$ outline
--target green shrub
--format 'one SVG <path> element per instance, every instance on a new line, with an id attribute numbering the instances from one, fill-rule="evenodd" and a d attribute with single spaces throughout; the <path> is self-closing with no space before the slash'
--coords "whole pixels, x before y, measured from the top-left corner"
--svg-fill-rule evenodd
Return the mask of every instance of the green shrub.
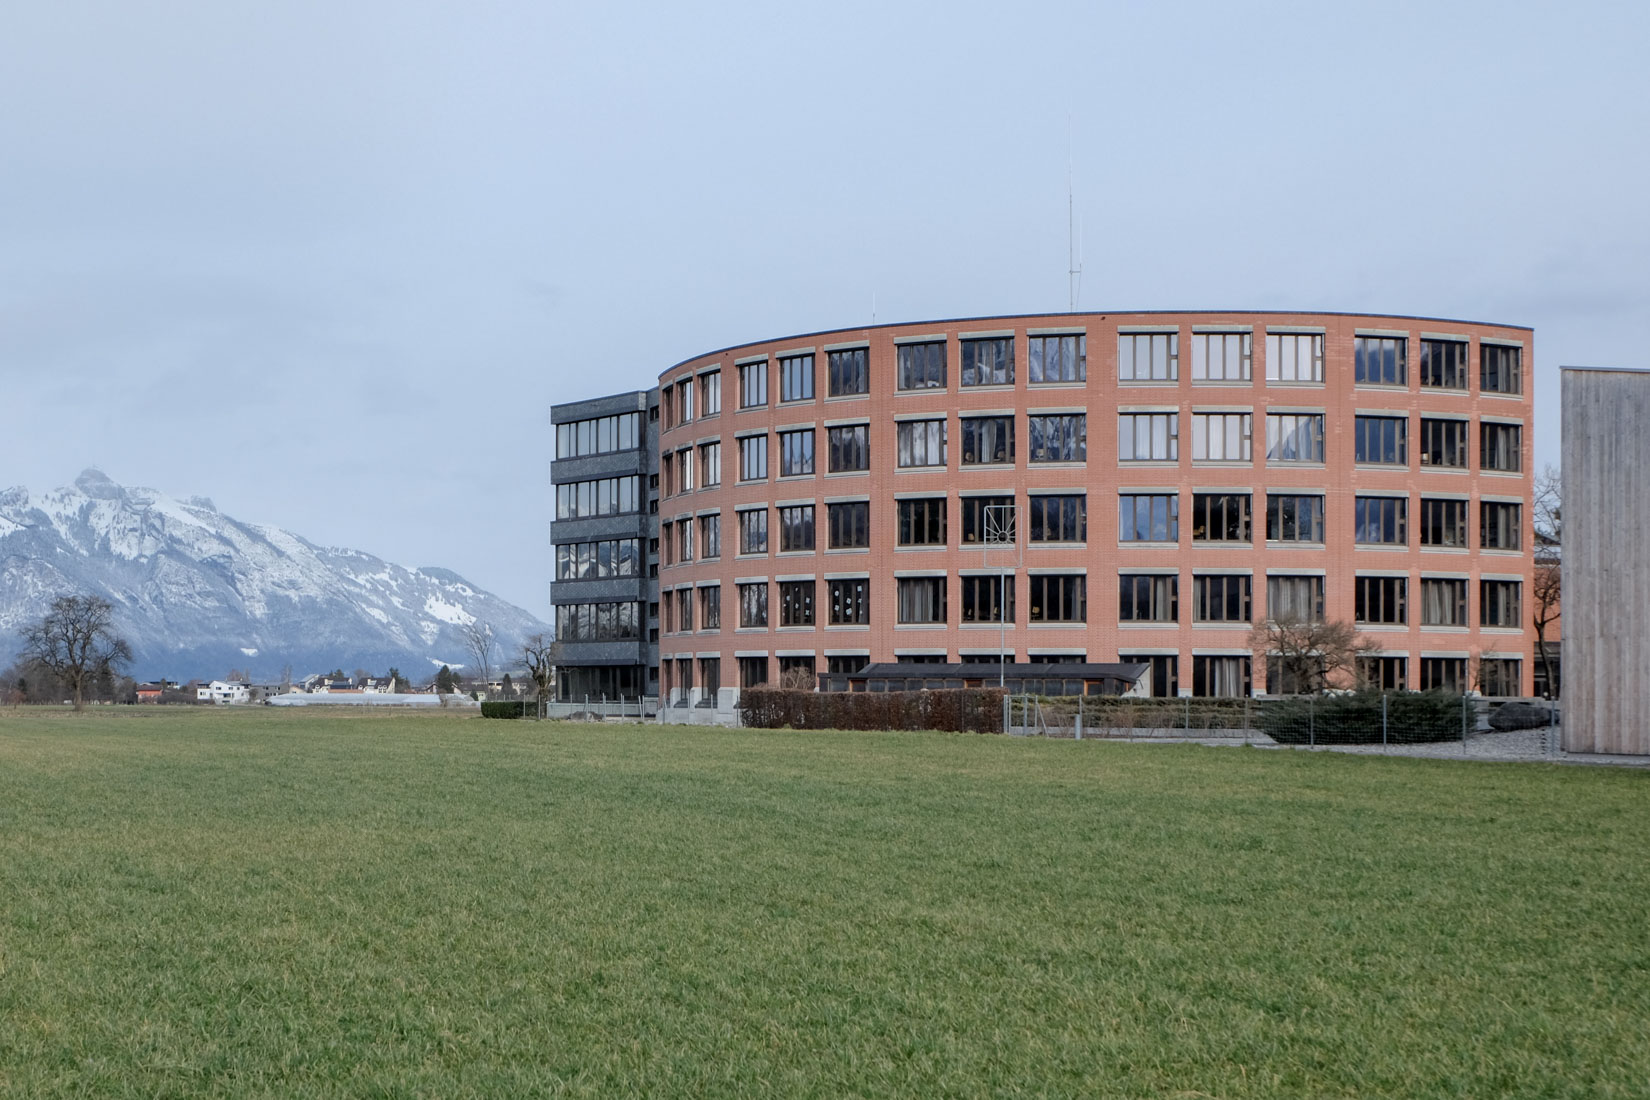
<path id="1" fill-rule="evenodd" d="M 1336 695 L 1293 697 L 1261 701 L 1258 705 L 1257 725 L 1280 744 L 1377 744 L 1383 742 L 1383 695 L 1378 692 L 1358 692 Z M 1463 728 L 1464 696 L 1437 691 L 1417 693 L 1401 692 L 1385 695 L 1385 740 L 1389 743 L 1413 743 L 1461 740 Z"/>
<path id="2" fill-rule="evenodd" d="M 513 701 L 485 701 L 481 703 L 481 709 L 482 717 L 494 719 L 516 719 L 526 717 L 526 702 L 521 700 Z"/>
<path id="3" fill-rule="evenodd" d="M 945 730 L 971 732 L 1001 732 L 1003 692 L 997 688 L 975 688 L 909 692 L 817 692 L 778 688 L 745 688 L 740 695 L 740 715 L 745 726 L 758 728 L 873 730 Z"/>

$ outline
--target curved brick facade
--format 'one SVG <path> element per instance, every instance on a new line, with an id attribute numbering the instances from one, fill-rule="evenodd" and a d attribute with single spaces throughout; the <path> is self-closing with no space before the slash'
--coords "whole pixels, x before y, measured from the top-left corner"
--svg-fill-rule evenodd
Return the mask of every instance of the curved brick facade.
<path id="1" fill-rule="evenodd" d="M 1353 621 L 1393 659 L 1369 671 L 1408 688 L 1460 680 L 1500 695 L 1530 691 L 1532 332 L 1527 328 L 1432 319 L 1312 313 L 1090 313 L 940 321 L 835 331 L 742 345 L 685 361 L 660 374 L 660 677 L 666 703 L 716 690 L 727 707 L 742 679 L 777 681 L 784 663 L 826 672 L 869 660 L 994 658 L 1003 644 L 1015 660 L 1155 658 L 1156 692 L 1267 690 L 1265 655 L 1249 656 L 1249 620 L 1267 618 L 1270 602 L 1321 600 L 1326 618 Z M 990 551 L 977 542 L 980 496 L 1014 498 L 1016 547 Z M 741 585 L 766 585 L 766 625 L 741 625 Z M 1014 590 L 1006 631 L 995 616 L 1004 572 Z M 763 520 L 741 521 L 742 511 L 765 512 L 766 545 L 754 541 Z M 934 614 L 943 588 L 944 622 L 901 621 Z M 919 422 L 944 421 L 944 463 L 935 452 L 941 430 Z M 759 601 L 752 588 L 743 601 L 753 622 Z M 812 510 L 812 545 L 801 520 Z"/>

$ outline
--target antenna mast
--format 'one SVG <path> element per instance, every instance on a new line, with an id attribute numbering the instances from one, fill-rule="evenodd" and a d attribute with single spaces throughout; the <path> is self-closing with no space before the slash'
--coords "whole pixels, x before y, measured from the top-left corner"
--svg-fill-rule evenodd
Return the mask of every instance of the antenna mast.
<path id="1" fill-rule="evenodd" d="M 1071 150 L 1070 117 L 1068 113 L 1068 272 L 1069 312 L 1076 312 L 1081 283 L 1082 265 L 1078 254 L 1074 212 L 1073 163 Z"/>

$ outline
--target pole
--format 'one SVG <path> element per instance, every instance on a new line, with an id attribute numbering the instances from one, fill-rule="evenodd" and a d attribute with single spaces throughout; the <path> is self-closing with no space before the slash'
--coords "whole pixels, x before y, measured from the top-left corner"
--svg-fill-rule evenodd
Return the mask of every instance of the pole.
<path id="1" fill-rule="evenodd" d="M 1309 716 L 1309 747 L 1315 747 L 1315 710 L 1313 697 L 1308 696 Z"/>
<path id="2" fill-rule="evenodd" d="M 1382 743 L 1384 749 L 1388 744 L 1388 696 L 1384 691 L 1382 694 Z"/>
<path id="3" fill-rule="evenodd" d="M 1000 570 L 999 614 L 1000 626 L 999 671 L 1000 677 L 1000 688 L 1005 688 L 1006 684 L 1006 571 Z"/>

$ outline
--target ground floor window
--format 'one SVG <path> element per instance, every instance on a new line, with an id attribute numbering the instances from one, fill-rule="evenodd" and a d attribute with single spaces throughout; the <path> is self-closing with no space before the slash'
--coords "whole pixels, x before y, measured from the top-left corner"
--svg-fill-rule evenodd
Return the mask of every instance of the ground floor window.
<path id="1" fill-rule="evenodd" d="M 1517 658 L 1485 658 L 1480 661 L 1478 690 L 1485 696 L 1496 697 L 1518 696 L 1522 694 L 1521 660 Z"/>
<path id="2" fill-rule="evenodd" d="M 1142 663 L 1150 665 L 1148 692 L 1153 697 L 1176 697 L 1178 693 L 1178 656 L 1173 654 L 1133 654 L 1125 652 L 1119 654 L 1119 661 L 1126 663 Z"/>
<path id="3" fill-rule="evenodd" d="M 1193 656 L 1193 695 L 1199 697 L 1243 697 L 1251 694 L 1251 658 L 1247 656 Z"/>
<path id="4" fill-rule="evenodd" d="M 739 657 L 740 688 L 749 688 L 767 685 L 768 677 L 768 657 Z"/>
<path id="5" fill-rule="evenodd" d="M 642 685 L 643 669 L 642 665 L 623 665 L 619 666 L 564 666 L 559 671 L 559 699 L 565 702 L 583 702 L 587 696 L 593 700 L 637 697 L 643 693 Z"/>

